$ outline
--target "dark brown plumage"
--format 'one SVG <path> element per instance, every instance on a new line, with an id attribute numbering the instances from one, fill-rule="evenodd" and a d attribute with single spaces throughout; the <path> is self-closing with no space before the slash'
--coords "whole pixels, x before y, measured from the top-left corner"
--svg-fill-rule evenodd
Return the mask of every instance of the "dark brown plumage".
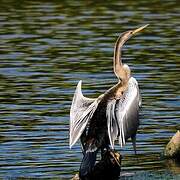
<path id="1" fill-rule="evenodd" d="M 78 174 L 76 174 L 72 180 L 116 180 L 119 178 L 121 169 L 121 162 L 122 156 L 118 153 L 116 151 L 110 150 L 106 150 L 102 155 L 102 159 L 97 163 L 95 165 L 91 172 L 90 172 L 85 176 L 81 178 L 80 179 Z"/>

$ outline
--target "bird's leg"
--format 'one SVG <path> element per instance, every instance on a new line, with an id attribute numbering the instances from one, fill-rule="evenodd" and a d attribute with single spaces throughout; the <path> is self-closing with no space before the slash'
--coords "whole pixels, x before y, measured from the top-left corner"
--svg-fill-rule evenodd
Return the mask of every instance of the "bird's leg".
<path id="1" fill-rule="evenodd" d="M 133 147 L 135 155 L 137 154 L 136 151 L 136 135 L 132 135 L 134 136 L 131 136 Z"/>

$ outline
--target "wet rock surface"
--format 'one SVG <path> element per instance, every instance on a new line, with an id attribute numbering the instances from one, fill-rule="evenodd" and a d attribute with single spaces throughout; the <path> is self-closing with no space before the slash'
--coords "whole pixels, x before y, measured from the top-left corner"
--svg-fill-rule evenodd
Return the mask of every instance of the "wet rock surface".
<path id="1" fill-rule="evenodd" d="M 171 139 L 167 145 L 164 152 L 165 157 L 170 158 L 175 158 L 179 160 L 180 160 L 180 131 L 177 131 L 177 132 Z"/>

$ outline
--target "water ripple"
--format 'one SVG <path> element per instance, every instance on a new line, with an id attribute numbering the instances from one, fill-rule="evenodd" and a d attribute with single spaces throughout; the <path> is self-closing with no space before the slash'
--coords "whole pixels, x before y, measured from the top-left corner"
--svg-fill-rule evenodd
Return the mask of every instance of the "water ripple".
<path id="1" fill-rule="evenodd" d="M 173 178 L 173 174 L 179 174 L 179 166 L 174 162 L 166 161 L 161 158 L 161 154 L 170 136 L 174 134 L 179 127 L 179 75 L 179 61 L 178 57 L 179 43 L 178 33 L 179 11 L 176 1 L 167 1 L 163 3 L 157 0 L 149 1 L 114 1 L 110 2 L 92 1 L 45 1 L 28 1 L 2 1 L 0 9 L 0 49 L 1 53 L 0 60 L 0 102 L 0 178 L 27 178 L 31 177 L 52 178 L 62 178 L 69 179 L 74 173 L 78 171 L 82 155 L 79 143 L 69 150 L 69 111 L 75 87 L 79 80 L 83 80 L 83 93 L 89 97 L 96 97 L 105 91 L 117 82 L 112 69 L 113 50 L 114 42 L 121 32 L 149 23 L 150 25 L 145 31 L 130 40 L 123 49 L 123 61 L 131 67 L 133 75 L 137 78 L 141 90 L 143 101 L 141 112 L 141 124 L 138 131 L 137 142 L 138 156 L 134 155 L 132 146 L 130 141 L 124 148 L 116 147 L 124 156 L 122 171 L 122 178 L 138 179 Z"/>

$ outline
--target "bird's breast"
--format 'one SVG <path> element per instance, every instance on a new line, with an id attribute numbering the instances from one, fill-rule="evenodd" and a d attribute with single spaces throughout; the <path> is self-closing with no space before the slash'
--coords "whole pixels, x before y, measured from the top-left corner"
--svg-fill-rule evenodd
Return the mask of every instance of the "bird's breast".
<path id="1" fill-rule="evenodd" d="M 119 83 L 117 84 L 110 89 L 105 93 L 102 101 L 103 101 L 107 102 L 112 100 L 115 99 L 120 99 L 124 93 L 127 89 L 128 86 L 126 82 L 126 84 Z"/>

